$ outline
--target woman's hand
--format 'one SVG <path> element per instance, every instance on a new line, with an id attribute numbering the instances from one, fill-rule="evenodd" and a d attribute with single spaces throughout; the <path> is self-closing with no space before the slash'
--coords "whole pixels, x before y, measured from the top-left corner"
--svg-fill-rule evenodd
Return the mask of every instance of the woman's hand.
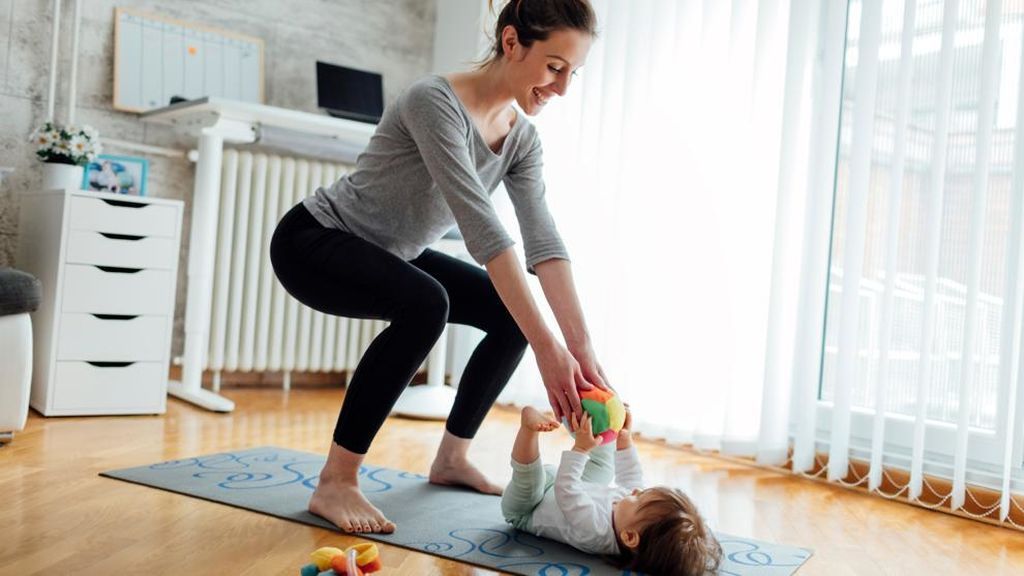
<path id="1" fill-rule="evenodd" d="M 600 440 L 594 436 L 593 432 L 592 417 L 588 414 L 584 414 L 582 418 L 582 424 L 575 414 L 573 414 L 572 421 L 572 428 L 576 435 L 573 450 L 583 453 L 587 453 L 600 444 Z"/>
<path id="2" fill-rule="evenodd" d="M 585 382 L 579 363 L 567 349 L 556 341 L 552 342 L 541 349 L 534 350 L 538 366 L 548 395 L 549 401 L 557 419 L 565 418 L 571 421 L 572 414 L 583 415 L 582 407 L 576 385 L 589 389 Z"/>
<path id="3" fill-rule="evenodd" d="M 604 390 L 613 391 L 603 370 L 597 360 L 595 353 L 590 343 L 578 345 L 570 345 L 569 350 L 579 364 L 583 377 L 586 382 Z M 592 386 L 581 386 L 585 389 L 589 389 Z"/>

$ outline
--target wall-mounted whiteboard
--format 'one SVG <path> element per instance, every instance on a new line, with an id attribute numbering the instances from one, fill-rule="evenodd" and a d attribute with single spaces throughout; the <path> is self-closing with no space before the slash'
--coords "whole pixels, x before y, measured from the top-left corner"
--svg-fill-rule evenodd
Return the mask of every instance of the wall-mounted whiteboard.
<path id="1" fill-rule="evenodd" d="M 262 39 L 118 7 L 115 12 L 114 109 L 141 112 L 169 105 L 172 95 L 189 99 L 212 96 L 264 104 L 264 47 Z"/>

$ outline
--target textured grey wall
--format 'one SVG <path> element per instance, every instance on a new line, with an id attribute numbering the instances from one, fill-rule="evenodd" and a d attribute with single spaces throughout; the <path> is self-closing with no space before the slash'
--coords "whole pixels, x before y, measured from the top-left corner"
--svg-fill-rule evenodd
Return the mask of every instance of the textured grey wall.
<path id="1" fill-rule="evenodd" d="M 126 0 L 83 0 L 78 77 L 76 123 L 92 124 L 104 137 L 179 149 L 194 147 L 194 140 L 162 127 L 142 124 L 135 115 L 112 110 L 114 7 L 127 7 L 262 38 L 265 44 L 265 95 L 269 105 L 316 113 L 315 64 L 316 59 L 383 72 L 386 101 L 391 101 L 404 86 L 431 70 L 436 0 L 182 0 L 168 1 Z M 0 266 L 13 264 L 17 238 L 18 192 L 34 190 L 41 182 L 39 165 L 26 141 L 31 131 L 45 120 L 51 41 L 51 0 L 0 0 L 0 165 L 16 168 L 0 187 Z M 178 291 L 174 355 L 180 355 L 190 206 L 194 167 L 188 162 L 150 154 L 148 195 L 185 200 L 186 212 Z M 62 42 L 56 120 L 66 119 L 73 2 L 68 1 L 61 16 Z M 107 148 L 111 153 L 140 153 Z"/>

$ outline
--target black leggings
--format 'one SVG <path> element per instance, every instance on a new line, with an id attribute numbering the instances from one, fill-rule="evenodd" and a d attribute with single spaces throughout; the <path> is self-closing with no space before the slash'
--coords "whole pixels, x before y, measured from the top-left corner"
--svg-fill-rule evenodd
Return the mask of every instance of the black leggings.
<path id="1" fill-rule="evenodd" d="M 276 228 L 270 247 L 271 260 L 277 277 L 288 292 L 303 304 L 323 313 L 351 318 L 388 320 L 391 324 L 375 338 L 361 359 L 349 383 L 334 433 L 334 443 L 355 453 L 365 454 L 381 425 L 448 323 L 471 325 L 487 333 L 475 349 L 462 376 L 446 427 L 455 437 L 472 438 L 521 359 L 528 344 L 483 269 L 430 249 L 409 263 L 356 235 L 322 226 L 300 202 L 286 214 Z"/>

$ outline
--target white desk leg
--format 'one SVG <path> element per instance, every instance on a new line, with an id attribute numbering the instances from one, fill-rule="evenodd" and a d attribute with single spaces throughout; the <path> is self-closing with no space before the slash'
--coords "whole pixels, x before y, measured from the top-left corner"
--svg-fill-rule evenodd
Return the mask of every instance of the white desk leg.
<path id="1" fill-rule="evenodd" d="M 439 420 L 446 420 L 451 410 L 456 392 L 454 388 L 444 385 L 445 365 L 448 329 L 445 328 L 431 352 L 428 358 L 428 377 L 426 385 L 407 387 L 391 411 L 396 415 L 422 419 Z"/>
<path id="2" fill-rule="evenodd" d="M 210 410 L 228 413 L 234 409 L 234 402 L 201 387 L 203 361 L 208 345 L 208 334 L 211 310 L 214 264 L 222 161 L 223 137 L 205 128 L 199 138 L 198 157 L 193 197 L 188 269 L 187 303 L 185 325 L 184 353 L 181 382 L 170 381 L 167 389 L 171 395 Z"/>

